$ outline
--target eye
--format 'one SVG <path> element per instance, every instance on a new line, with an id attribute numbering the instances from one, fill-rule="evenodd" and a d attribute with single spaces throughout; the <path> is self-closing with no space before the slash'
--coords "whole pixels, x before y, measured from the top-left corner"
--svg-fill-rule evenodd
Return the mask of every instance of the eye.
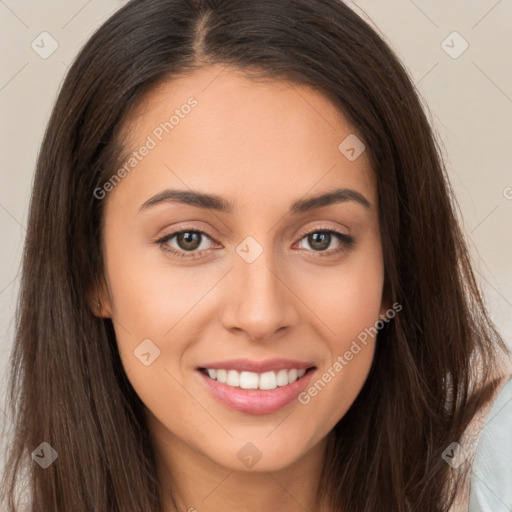
<path id="1" fill-rule="evenodd" d="M 319 255 L 317 256 L 327 256 L 340 253 L 351 248 L 355 242 L 354 238 L 331 228 L 316 228 L 315 230 L 305 234 L 301 239 L 299 243 L 305 240 L 311 249 Z M 334 241 L 337 243 L 335 248 L 327 251 Z"/>
<path id="2" fill-rule="evenodd" d="M 212 240 L 212 238 L 205 232 L 197 230 L 183 230 L 168 234 L 156 241 L 164 251 L 168 252 L 179 258 L 192 258 L 199 257 L 201 253 L 209 248 L 208 246 L 205 247 L 203 243 L 205 239 Z M 175 244 L 173 247 L 172 240 Z"/>

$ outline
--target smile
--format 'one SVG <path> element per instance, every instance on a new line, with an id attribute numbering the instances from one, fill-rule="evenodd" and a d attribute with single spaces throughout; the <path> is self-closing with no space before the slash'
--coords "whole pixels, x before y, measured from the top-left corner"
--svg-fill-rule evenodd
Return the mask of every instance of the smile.
<path id="1" fill-rule="evenodd" d="M 210 364 L 197 368 L 200 377 L 208 392 L 224 405 L 233 410 L 244 413 L 257 415 L 273 413 L 283 408 L 292 402 L 306 387 L 317 367 L 312 364 L 286 360 L 276 360 L 260 363 L 243 360 L 229 361 Z"/>

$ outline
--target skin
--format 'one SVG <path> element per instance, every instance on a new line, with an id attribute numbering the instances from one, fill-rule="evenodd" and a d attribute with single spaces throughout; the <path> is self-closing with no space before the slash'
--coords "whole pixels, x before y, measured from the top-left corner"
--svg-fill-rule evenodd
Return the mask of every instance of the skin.
<path id="1" fill-rule="evenodd" d="M 126 147 L 135 151 L 168 115 L 194 95 L 199 104 L 107 195 L 104 228 L 105 288 L 97 293 L 102 305 L 97 316 L 113 318 L 120 355 L 131 383 L 146 406 L 148 422 L 158 456 L 158 473 L 164 483 L 170 481 L 170 467 L 181 510 L 295 511 L 299 508 L 319 510 L 315 497 L 328 433 L 346 412 L 364 385 L 373 359 L 374 338 L 305 406 L 296 400 L 275 413 L 259 415 L 241 413 L 228 408 L 209 393 L 196 369 L 201 363 L 238 358 L 261 360 L 280 358 L 314 362 L 317 368 L 312 384 L 350 348 L 352 341 L 389 309 L 382 300 L 384 274 L 375 179 L 367 152 L 350 162 L 337 147 L 354 129 L 332 104 L 314 89 L 288 83 L 250 80 L 238 70 L 213 66 L 160 85 L 144 100 L 124 130 Z M 234 203 L 234 213 L 219 212 L 174 202 L 163 202 L 140 211 L 141 204 L 169 187 L 217 194 Z M 287 213 L 292 202 L 339 188 L 351 188 L 368 199 L 371 209 L 351 200 L 296 214 Z M 163 250 L 156 240 L 178 230 L 203 230 L 209 235 L 201 239 L 199 258 L 180 259 Z M 334 235 L 319 252 L 305 234 L 331 228 L 354 237 L 356 245 L 347 249 Z M 235 250 L 250 235 L 264 251 L 253 263 L 246 262 Z M 133 353 L 146 338 L 159 348 L 161 354 L 147 367 Z M 262 458 L 250 469 L 236 455 L 249 442 L 256 446 Z M 184 254 L 187 246 L 175 237 L 166 244 Z M 174 510 L 166 493 L 166 510 Z"/>

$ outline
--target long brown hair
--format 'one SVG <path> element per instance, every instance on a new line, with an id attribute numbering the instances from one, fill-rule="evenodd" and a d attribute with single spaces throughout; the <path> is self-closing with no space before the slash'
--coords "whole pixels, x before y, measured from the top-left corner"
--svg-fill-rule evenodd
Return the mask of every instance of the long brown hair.
<path id="1" fill-rule="evenodd" d="M 488 401 L 497 385 L 491 376 L 498 363 L 498 347 L 506 348 L 484 307 L 456 216 L 454 199 L 433 134 L 412 83 L 399 61 L 375 31 L 339 0 L 132 0 L 117 12 L 90 38 L 69 70 L 53 110 L 38 159 L 26 238 L 14 347 L 11 359 L 9 403 L 14 429 L 2 491 L 10 512 L 15 511 L 16 483 L 22 481 L 33 512 L 133 512 L 162 510 L 161 489 L 155 472 L 155 455 L 145 422 L 144 407 L 123 371 L 111 320 L 97 318 L 91 311 L 91 290 L 101 281 L 104 270 L 101 249 L 103 202 L 93 195 L 115 172 L 123 151 L 121 129 L 138 103 L 156 84 L 201 67 L 217 63 L 244 70 L 253 78 L 267 78 L 311 86 L 331 100 L 363 136 L 377 178 L 385 274 L 384 297 L 402 305 L 402 311 L 379 332 L 373 367 L 356 401 L 333 430 L 318 495 L 338 511 L 447 511 L 455 491 L 451 470 L 440 455 L 451 442 L 460 439 L 473 415 Z M 45 440 L 58 452 L 58 460 L 45 470 L 32 462 L 30 453 Z"/>

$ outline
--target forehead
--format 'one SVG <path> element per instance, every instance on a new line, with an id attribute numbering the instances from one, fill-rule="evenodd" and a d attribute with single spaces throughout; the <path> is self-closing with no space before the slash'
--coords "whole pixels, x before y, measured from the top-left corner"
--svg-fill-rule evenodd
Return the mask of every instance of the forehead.
<path id="1" fill-rule="evenodd" d="M 145 145 L 152 146 L 113 193 L 129 188 L 138 194 L 151 193 L 176 184 L 182 188 L 201 189 L 240 201 L 254 196 L 270 200 L 275 195 L 284 197 L 286 190 L 295 197 L 337 186 L 355 188 L 376 204 L 374 180 L 369 158 L 365 152 L 352 162 L 340 149 L 344 141 L 362 139 L 337 108 L 319 92 L 308 87 L 283 81 L 251 80 L 239 70 L 212 66 L 161 83 L 146 95 L 123 128 L 123 137 L 127 156 Z"/>

